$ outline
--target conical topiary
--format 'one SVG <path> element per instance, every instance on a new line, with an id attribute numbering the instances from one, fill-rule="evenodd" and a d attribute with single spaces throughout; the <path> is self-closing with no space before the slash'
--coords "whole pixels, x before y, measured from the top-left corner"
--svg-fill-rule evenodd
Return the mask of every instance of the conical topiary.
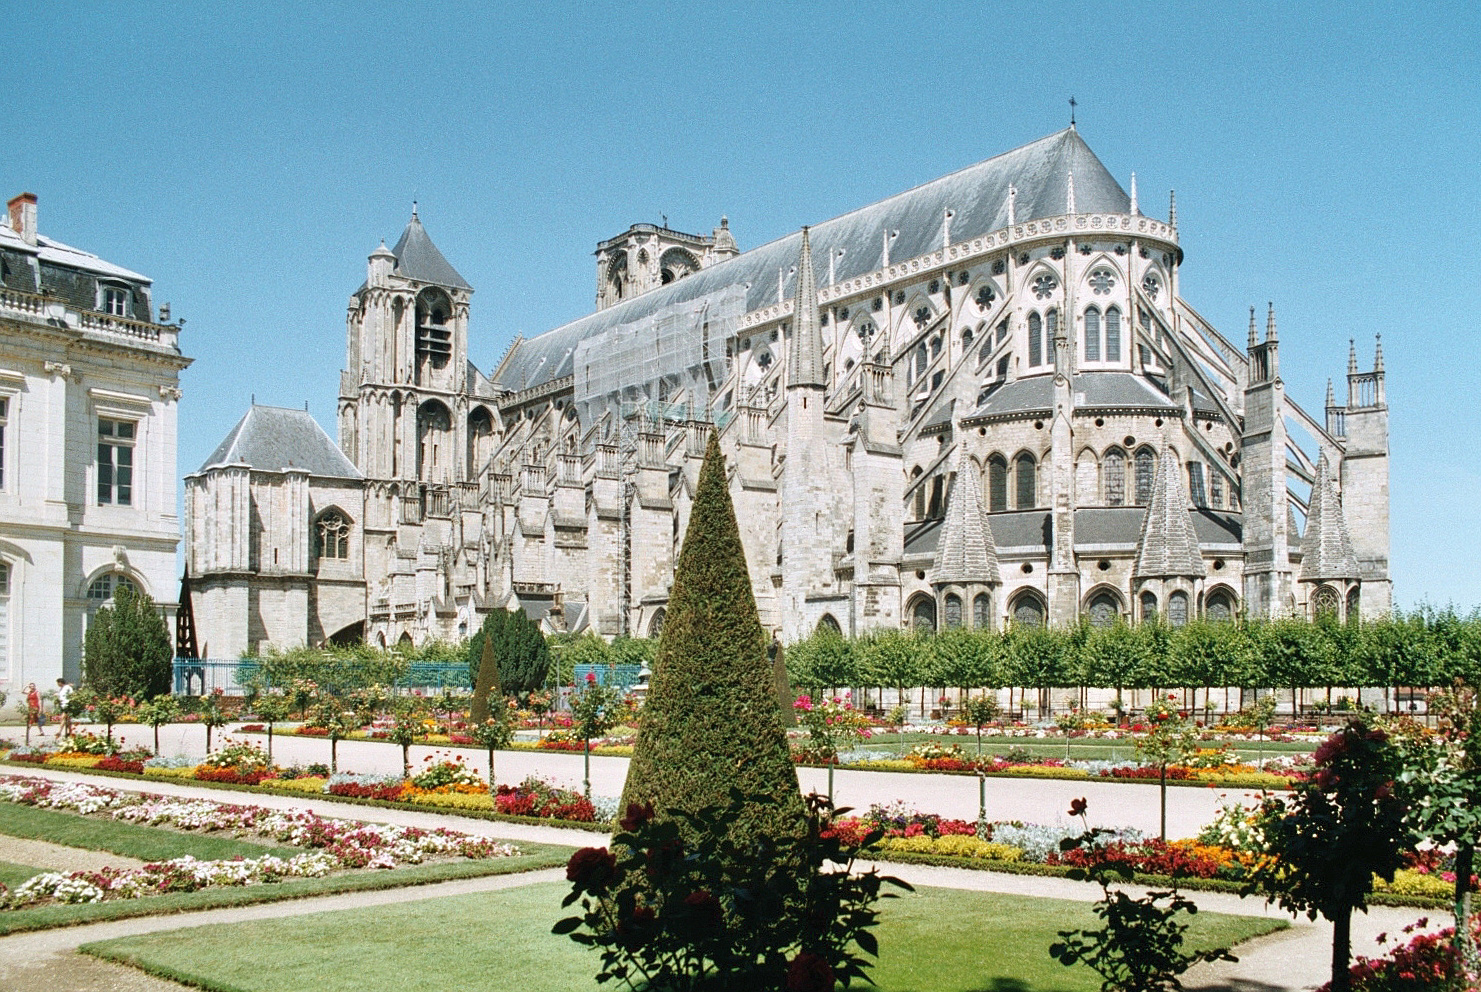
<path id="1" fill-rule="evenodd" d="M 649 692 L 623 795 L 623 804 L 651 802 L 660 815 L 673 808 L 691 811 L 726 802 L 731 787 L 758 800 L 734 825 L 738 839 L 763 833 L 773 836 L 796 834 L 803 824 L 803 806 L 795 769 L 789 755 L 765 632 L 759 621 L 717 437 L 711 433 L 657 651 Z"/>
<path id="2" fill-rule="evenodd" d="M 494 650 L 492 638 L 486 637 L 483 641 L 480 663 L 470 710 L 470 722 L 476 724 L 482 723 L 488 720 L 491 714 L 489 700 L 491 696 L 496 697 L 501 694 L 499 667 Z"/>

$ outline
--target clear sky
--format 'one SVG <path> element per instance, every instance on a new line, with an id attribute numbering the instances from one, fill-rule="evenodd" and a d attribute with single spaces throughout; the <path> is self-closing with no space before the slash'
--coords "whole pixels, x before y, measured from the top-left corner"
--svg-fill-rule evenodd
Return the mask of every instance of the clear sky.
<path id="1" fill-rule="evenodd" d="M 1475 411 L 1481 158 L 1481 4 L 1378 4 L 672 4 L 46 4 L 9 1 L 5 16 L 6 137 L 0 145 L 0 193 L 37 192 L 41 232 L 152 276 L 156 297 L 188 321 L 178 468 L 193 472 L 250 402 L 308 407 L 332 435 L 347 303 L 379 238 L 394 244 L 416 199 L 430 235 L 474 289 L 470 355 L 487 373 L 516 334 L 534 335 L 593 309 L 595 243 L 643 220 L 707 234 L 725 213 L 743 250 L 1059 130 L 1075 95 L 1080 132 L 1125 187 L 1136 170 L 1143 212 L 1165 216 L 1167 189 L 1178 190 L 1183 296 L 1234 340 L 1242 342 L 1249 305 L 1276 302 L 1287 391 L 1318 415 L 1329 375 L 1342 387 L 1350 336 L 1366 368 L 1376 332 L 1383 333 L 1391 411 L 1393 572 L 1398 603 L 1481 604 L 1481 540 Z"/>

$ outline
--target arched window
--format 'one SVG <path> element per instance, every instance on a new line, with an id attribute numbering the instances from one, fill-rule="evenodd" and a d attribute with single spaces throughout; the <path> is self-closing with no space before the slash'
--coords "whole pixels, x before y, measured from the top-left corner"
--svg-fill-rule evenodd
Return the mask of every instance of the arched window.
<path id="1" fill-rule="evenodd" d="M 1104 360 L 1108 362 L 1119 362 L 1121 357 L 1121 316 L 1119 310 L 1115 307 L 1111 307 L 1106 310 L 1104 321 Z"/>
<path id="2" fill-rule="evenodd" d="M 1313 598 L 1313 613 L 1318 616 L 1325 614 L 1335 616 L 1339 607 L 1339 597 L 1337 591 L 1331 587 L 1325 585 L 1318 588 Z"/>
<path id="3" fill-rule="evenodd" d="M 1189 618 L 1189 601 L 1187 593 L 1180 590 L 1172 593 L 1168 596 L 1167 613 L 1168 623 L 1174 627 L 1185 626 Z"/>
<path id="4" fill-rule="evenodd" d="M 932 360 L 939 356 L 942 347 L 943 335 L 937 335 L 930 340 L 930 356 Z"/>
<path id="5" fill-rule="evenodd" d="M 1223 503 L 1224 480 L 1222 473 L 1212 468 L 1209 474 L 1210 504 L 1214 509 L 1222 509 Z"/>
<path id="6" fill-rule="evenodd" d="M 1210 594 L 1206 602 L 1205 610 L 1206 618 L 1211 621 L 1220 622 L 1232 620 L 1234 616 L 1234 610 L 1233 603 L 1229 594 L 1221 589 Z"/>
<path id="7" fill-rule="evenodd" d="M 918 379 L 924 375 L 929 365 L 929 357 L 926 344 L 922 343 L 916 348 L 915 363 L 915 374 L 912 379 Z"/>
<path id="8" fill-rule="evenodd" d="M 936 608 L 934 599 L 925 595 L 918 595 L 913 601 L 909 612 L 912 629 L 921 632 L 934 632 L 936 628 Z"/>
<path id="9" fill-rule="evenodd" d="M 650 621 L 648 634 L 649 638 L 657 639 L 661 636 L 666 616 L 666 608 L 660 607 L 654 613 Z"/>
<path id="10" fill-rule="evenodd" d="M 911 472 L 911 480 L 914 487 L 914 495 L 913 500 L 914 510 L 913 519 L 918 520 L 925 519 L 926 503 L 925 505 L 926 489 L 925 484 L 921 479 L 923 472 L 921 466 L 916 466 Z"/>
<path id="11" fill-rule="evenodd" d="M 1156 595 L 1150 591 L 1145 591 L 1141 594 L 1140 599 L 1142 618 L 1145 621 L 1155 620 L 1158 614 L 1158 604 Z"/>
<path id="12" fill-rule="evenodd" d="M 1087 362 L 1096 362 L 1100 360 L 1101 315 L 1099 309 L 1093 306 L 1086 309 L 1084 320 L 1084 357 Z"/>
<path id="13" fill-rule="evenodd" d="M 1016 505 L 1017 509 L 1029 509 L 1037 506 L 1037 464 L 1035 459 L 1030 453 L 1022 453 L 1015 459 Z"/>
<path id="14" fill-rule="evenodd" d="M 1346 618 L 1349 623 L 1357 622 L 1360 618 L 1360 587 L 1353 587 L 1348 593 L 1346 603 L 1347 611 Z M 0 636 L 3 636 L 3 627 L 0 627 Z M 3 649 L 0 649 L 0 658 L 3 658 Z"/>
<path id="15" fill-rule="evenodd" d="M 451 481 L 450 475 L 453 454 L 449 447 L 451 439 L 451 416 L 446 406 L 434 399 L 421 404 L 417 411 L 418 445 L 418 478 L 423 481 L 438 482 Z"/>
<path id="16" fill-rule="evenodd" d="M 0 664 L 8 663 L 10 583 L 10 566 L 4 562 L 0 562 Z"/>
<path id="17" fill-rule="evenodd" d="M 1120 613 L 1120 602 L 1114 594 L 1106 590 L 1098 593 L 1088 602 L 1087 611 L 1090 624 L 1097 628 L 1106 628 L 1112 626 Z"/>
<path id="18" fill-rule="evenodd" d="M 1188 462 L 1189 489 L 1191 500 L 1196 507 L 1202 508 L 1207 506 L 1207 499 L 1204 482 L 1203 464 L 1199 462 Z"/>
<path id="19" fill-rule="evenodd" d="M 945 596 L 944 603 L 944 629 L 956 629 L 963 627 L 963 602 L 960 596 L 950 593 Z"/>
<path id="20" fill-rule="evenodd" d="M 1049 309 L 1046 314 L 1046 335 L 1045 339 L 1046 353 L 1046 363 L 1052 364 L 1054 360 L 1054 342 L 1058 332 L 1058 309 Z"/>
<path id="21" fill-rule="evenodd" d="M 973 627 L 980 629 L 988 629 L 991 625 L 991 599 L 988 593 L 978 593 L 973 600 Z"/>
<path id="22" fill-rule="evenodd" d="M 1008 507 L 1008 486 L 1007 482 L 1008 466 L 1006 459 L 1001 455 L 995 454 L 988 459 L 988 486 L 990 511 L 995 512 L 1005 511 Z"/>
<path id="23" fill-rule="evenodd" d="M 478 405 L 468 414 L 468 437 L 467 471 L 469 479 L 476 479 L 492 453 L 493 417 L 487 408 Z"/>
<path id="24" fill-rule="evenodd" d="M 316 527 L 316 553 L 319 558 L 345 560 L 349 558 L 349 542 L 350 524 L 345 515 L 336 509 L 330 509 L 319 516 Z"/>
<path id="25" fill-rule="evenodd" d="M 830 614 L 825 614 L 820 618 L 815 631 L 821 633 L 821 632 L 828 631 L 832 633 L 841 635 L 842 631 L 839 622 Z"/>
<path id="26" fill-rule="evenodd" d="M 87 598 L 90 608 L 96 608 L 107 604 L 113 599 L 119 589 L 126 588 L 138 592 L 137 585 L 127 576 L 114 573 L 108 573 L 98 577 L 90 584 L 87 593 Z"/>
<path id="27" fill-rule="evenodd" d="M 1107 450 L 1104 460 L 1103 476 L 1104 488 L 1104 504 L 1110 506 L 1123 506 L 1126 501 L 1126 456 L 1118 447 Z"/>
<path id="28" fill-rule="evenodd" d="M 930 488 L 929 503 L 927 515 L 931 518 L 937 518 L 944 515 L 945 507 L 945 476 L 937 475 L 930 480 Z"/>
<path id="29" fill-rule="evenodd" d="M 1137 505 L 1150 505 L 1156 469 L 1155 456 L 1150 449 L 1144 448 L 1135 453 L 1135 495 Z"/>
<path id="30" fill-rule="evenodd" d="M 1038 312 L 1029 314 L 1028 321 L 1028 351 L 1029 357 L 1028 362 L 1031 367 L 1043 364 L 1043 337 L 1042 320 Z"/>
<path id="31" fill-rule="evenodd" d="M 452 354 L 452 331 L 451 326 L 453 311 L 451 300 L 445 292 L 436 288 L 427 288 L 418 295 L 416 303 L 416 330 L 415 353 L 417 382 L 422 382 L 421 377 L 425 368 L 442 369 L 448 364 Z"/>
<path id="32" fill-rule="evenodd" d="M 1045 626 L 1046 609 L 1043 601 L 1036 592 L 1023 592 L 1013 600 L 1011 611 L 1013 622 L 1019 626 L 1037 628 Z"/>
<path id="33" fill-rule="evenodd" d="M 1083 507 L 1101 503 L 1099 483 L 1099 467 L 1095 454 L 1088 449 L 1081 452 L 1076 463 L 1075 487 L 1077 505 Z"/>

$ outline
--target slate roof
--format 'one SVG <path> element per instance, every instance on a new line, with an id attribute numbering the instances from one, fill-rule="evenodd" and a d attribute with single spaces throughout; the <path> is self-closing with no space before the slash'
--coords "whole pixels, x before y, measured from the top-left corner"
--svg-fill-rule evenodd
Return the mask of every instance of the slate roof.
<path id="1" fill-rule="evenodd" d="M 315 476 L 354 479 L 364 478 L 361 473 L 307 411 L 254 404 L 205 461 L 199 471 L 226 464 L 245 464 L 258 471 L 281 472 L 289 468 L 304 470 Z"/>
<path id="2" fill-rule="evenodd" d="M 957 243 L 1006 227 L 1008 186 L 1016 187 L 1015 220 L 1019 222 L 1066 213 L 1068 176 L 1073 173 L 1078 211 L 1129 213 L 1130 199 L 1074 128 L 1069 128 L 915 188 L 810 227 L 811 249 L 820 257 L 829 257 L 840 247 L 848 250 L 836 260 L 836 280 L 843 281 L 882 268 L 884 230 L 899 230 L 889 252 L 896 261 L 922 256 L 941 247 L 944 211 L 952 209 L 951 240 Z M 790 299 L 796 292 L 796 275 L 788 274 L 798 258 L 802 236 L 798 231 L 518 344 L 506 358 L 497 383 L 506 389 L 523 390 L 572 374 L 575 346 L 587 338 L 731 287 L 744 288 L 746 312 L 777 302 L 778 273 L 784 276 L 782 296 Z"/>
<path id="3" fill-rule="evenodd" d="M 1111 408 L 1139 408 L 1175 411 L 1177 405 L 1148 377 L 1134 373 L 1111 371 L 1079 372 L 1071 378 L 1077 409 Z M 966 419 L 1022 414 L 1041 411 L 1047 414 L 1053 408 L 1053 375 L 1043 374 L 1018 379 L 993 390 Z"/>
<path id="4" fill-rule="evenodd" d="M 999 582 L 1000 578 L 993 534 L 988 522 L 977 473 L 963 455 L 953 482 L 934 562 L 931 579 L 934 584 L 986 584 Z"/>
<path id="5" fill-rule="evenodd" d="M 1329 579 L 1356 579 L 1360 577 L 1358 563 L 1346 527 L 1340 499 L 1331 478 L 1329 462 L 1324 448 L 1319 457 L 1310 497 L 1306 531 L 1301 543 L 1302 559 L 1300 577 L 1301 581 L 1319 581 Z"/>
<path id="6" fill-rule="evenodd" d="M 473 289 L 448 262 L 427 234 L 414 209 L 412 215 L 397 244 L 390 251 L 398 259 L 394 271 L 405 278 L 452 288 L 469 290 Z"/>
<path id="7" fill-rule="evenodd" d="M 32 255 L 47 263 L 88 272 L 95 274 L 149 285 L 151 281 L 149 277 L 106 261 L 95 254 L 67 245 L 41 234 L 37 234 L 37 242 L 35 246 L 30 245 L 16 232 L 4 223 L 0 223 L 0 248 Z"/>
<path id="8" fill-rule="evenodd" d="M 1133 572 L 1134 577 L 1203 577 L 1206 573 L 1193 521 L 1182 485 L 1182 467 L 1169 449 L 1164 448 L 1160 455 L 1150 504 L 1147 509 Z"/>

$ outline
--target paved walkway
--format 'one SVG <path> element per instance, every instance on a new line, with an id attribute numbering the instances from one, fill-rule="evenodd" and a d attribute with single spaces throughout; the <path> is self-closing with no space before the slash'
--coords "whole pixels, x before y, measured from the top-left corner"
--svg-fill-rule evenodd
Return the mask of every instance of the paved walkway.
<path id="1" fill-rule="evenodd" d="M 1019 778 L 987 778 L 985 786 L 987 817 L 1050 824 L 1066 820 L 1071 799 L 1088 797 L 1091 824 L 1099 826 L 1132 826 L 1154 836 L 1158 831 L 1158 790 L 1154 785 Z M 871 804 L 901 801 L 917 809 L 975 821 L 979 810 L 979 782 L 976 776 L 840 770 L 835 773 L 835 798 L 839 805 L 866 810 Z M 501 751 L 496 753 L 496 781 L 513 785 L 533 774 L 579 789 L 583 780 L 582 754 L 550 751 Z M 1193 837 L 1215 815 L 1222 800 L 1237 798 L 1249 801 L 1256 792 L 1176 786 L 1168 789 L 1168 837 Z M 338 747 L 340 769 L 398 775 L 402 769 L 400 748 L 390 744 L 364 741 L 342 741 Z M 296 737 L 274 737 L 274 758 L 280 765 L 328 763 L 331 749 L 328 740 Z M 203 726 L 180 724 L 160 728 L 161 753 L 200 759 L 205 754 Z M 591 759 L 592 790 L 597 796 L 620 796 L 630 759 L 597 755 Z M 485 772 L 486 755 L 478 749 L 416 746 L 410 750 L 413 768 L 435 752 L 460 754 L 481 773 Z M 827 771 L 815 768 L 799 768 L 798 777 L 804 791 L 827 792 Z M 115 728 L 115 736 L 134 744 L 153 746 L 153 735 L 148 727 L 125 725 Z M 251 734 L 248 739 L 265 746 L 265 737 Z M 15 740 L 16 728 L 6 728 Z"/>

